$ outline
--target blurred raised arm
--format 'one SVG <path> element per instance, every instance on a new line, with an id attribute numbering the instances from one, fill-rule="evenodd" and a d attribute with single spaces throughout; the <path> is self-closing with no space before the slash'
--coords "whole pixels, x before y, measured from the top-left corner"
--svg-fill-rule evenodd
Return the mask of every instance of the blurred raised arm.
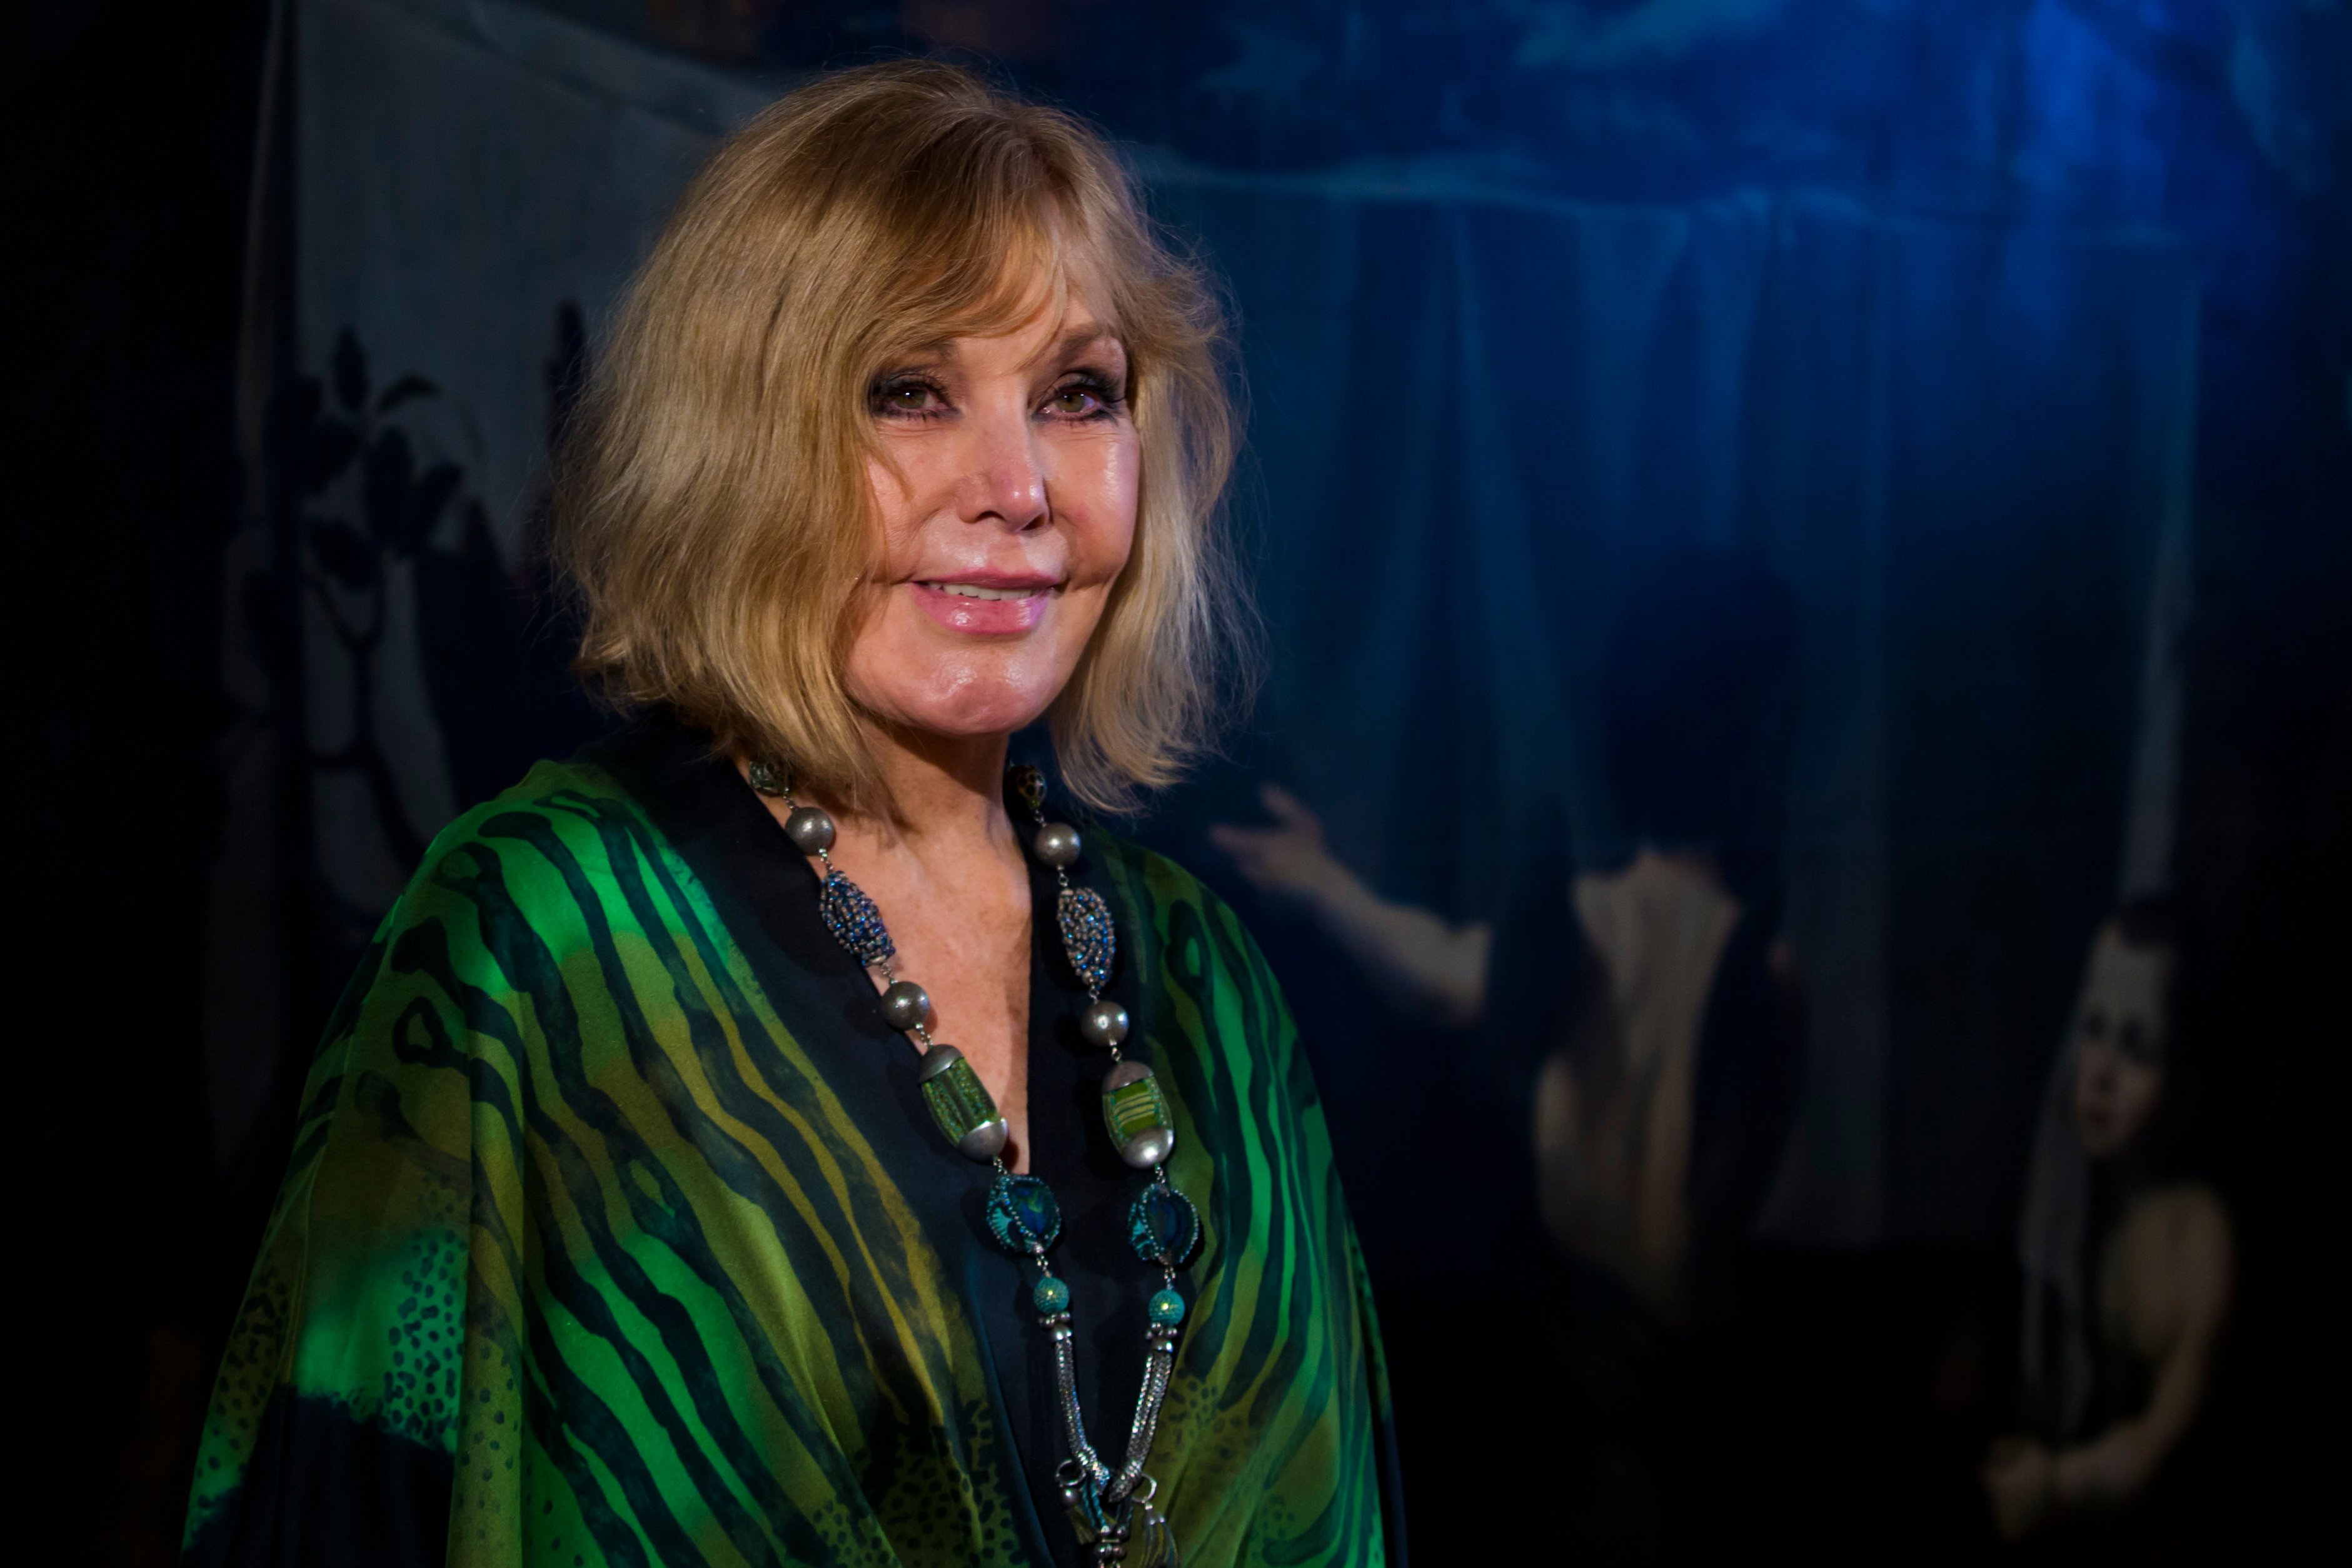
<path id="1" fill-rule="evenodd" d="M 1232 857 L 1243 876 L 1264 893 L 1301 907 L 1350 956 L 1386 1001 L 1416 1017 L 1451 1028 L 1477 1025 L 1484 1013 L 1493 929 L 1485 922 L 1454 926 L 1433 911 L 1384 900 L 1328 850 L 1320 820 L 1304 804 L 1277 785 L 1265 784 L 1260 796 L 1275 826 L 1258 828 L 1223 825 L 1210 828 L 1211 842 Z"/>

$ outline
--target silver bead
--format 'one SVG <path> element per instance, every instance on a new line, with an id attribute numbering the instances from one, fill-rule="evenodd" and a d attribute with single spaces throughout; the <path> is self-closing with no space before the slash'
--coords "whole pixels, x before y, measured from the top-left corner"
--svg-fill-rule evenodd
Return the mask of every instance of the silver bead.
<path id="1" fill-rule="evenodd" d="M 835 837 L 835 823 L 828 814 L 816 806 L 801 806 L 791 812 L 784 825 L 786 835 L 795 847 L 806 855 L 831 848 Z"/>
<path id="2" fill-rule="evenodd" d="M 1076 829 L 1069 825 L 1056 823 L 1041 826 L 1033 840 L 1034 852 L 1040 861 L 1052 868 L 1066 868 L 1079 858 L 1083 842 Z"/>
<path id="3" fill-rule="evenodd" d="M 1172 1155 L 1175 1144 L 1174 1130 L 1164 1126 L 1150 1129 L 1131 1138 L 1118 1147 L 1118 1152 L 1124 1163 L 1138 1170 L 1150 1170 L 1162 1163 Z"/>
<path id="4" fill-rule="evenodd" d="M 984 1163 L 995 1159 L 1003 1152 L 1009 1138 L 1009 1125 L 1003 1118 L 996 1118 L 975 1127 L 956 1143 L 957 1150 L 968 1158 Z"/>
<path id="5" fill-rule="evenodd" d="M 1124 1041 L 1129 1031 L 1129 1020 L 1126 1010 L 1118 1003 L 1105 999 L 1094 1001 L 1082 1010 L 1078 1017 L 1078 1027 L 1083 1038 L 1097 1047 L 1113 1047 Z"/>
<path id="6" fill-rule="evenodd" d="M 880 1004 L 884 1019 L 892 1029 L 909 1032 L 926 1021 L 930 1012 L 930 1000 L 923 987 L 914 982 L 902 980 L 893 983 L 882 994 Z"/>

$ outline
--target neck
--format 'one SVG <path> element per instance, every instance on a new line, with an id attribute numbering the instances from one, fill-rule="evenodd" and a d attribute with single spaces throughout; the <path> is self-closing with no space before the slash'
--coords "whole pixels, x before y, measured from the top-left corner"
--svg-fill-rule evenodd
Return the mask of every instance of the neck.
<path id="1" fill-rule="evenodd" d="M 1010 736 L 1000 734 L 949 737 L 925 731 L 878 728 L 872 738 L 887 812 L 852 812 L 852 820 L 886 838 L 904 841 L 908 847 L 1013 840 L 1013 829 L 1002 800 Z"/>
<path id="2" fill-rule="evenodd" d="M 2092 1167 L 2095 1190 L 2101 1188 L 2116 1205 L 2126 1205 L 2145 1190 L 2159 1184 L 2155 1179 L 2141 1140 L 2135 1140 L 2134 1143 L 2102 1159 L 2093 1162 Z"/>
<path id="3" fill-rule="evenodd" d="M 1689 847 L 1667 847 L 1644 839 L 1638 847 L 1635 859 L 1647 858 L 1705 879 L 1722 887 L 1726 882 L 1719 857 L 1711 851 Z"/>

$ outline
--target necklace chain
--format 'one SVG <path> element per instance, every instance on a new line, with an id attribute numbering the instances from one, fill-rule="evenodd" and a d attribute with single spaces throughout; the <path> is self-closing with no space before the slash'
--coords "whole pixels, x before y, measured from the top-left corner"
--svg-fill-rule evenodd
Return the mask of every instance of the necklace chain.
<path id="1" fill-rule="evenodd" d="M 949 1143 L 994 1172 L 985 1210 L 990 1233 L 1004 1249 L 1034 1264 L 1037 1274 L 1031 1299 L 1050 1338 L 1067 1452 L 1054 1475 L 1077 1537 L 1096 1565 L 1177 1568 L 1180 1557 L 1167 1519 L 1154 1505 L 1158 1484 L 1146 1471 L 1187 1305 L 1176 1288 L 1176 1273 L 1197 1247 L 1202 1231 L 1196 1209 L 1170 1181 L 1165 1165 L 1176 1142 L 1172 1114 L 1151 1070 L 1121 1052 L 1131 1026 L 1124 1007 L 1103 997 L 1117 959 L 1117 926 L 1101 895 L 1074 883 L 1068 872 L 1084 850 L 1077 829 L 1045 819 L 1045 782 L 1041 770 L 1022 765 L 1010 770 L 1007 783 L 1034 820 L 1031 850 L 1056 879 L 1055 921 L 1066 957 L 1088 999 L 1078 1018 L 1079 1033 L 1111 1058 L 1101 1096 L 1104 1123 L 1123 1161 L 1150 1176 L 1128 1215 L 1129 1245 L 1163 1279 L 1148 1305 L 1144 1374 L 1123 1461 L 1114 1469 L 1087 1440 L 1077 1391 L 1069 1286 L 1055 1273 L 1047 1254 L 1062 1230 L 1059 1204 L 1042 1178 L 1009 1169 L 1003 1157 L 1009 1127 L 962 1052 L 932 1037 L 930 1000 L 921 986 L 897 974 L 897 952 L 877 906 L 832 860 L 835 826 L 828 813 L 796 799 L 786 770 L 758 759 L 747 768 L 751 788 L 784 803 L 786 837 L 823 866 L 819 913 L 834 938 L 881 981 L 884 1019 L 911 1037 L 923 1060 L 919 1078 L 926 1104 Z"/>

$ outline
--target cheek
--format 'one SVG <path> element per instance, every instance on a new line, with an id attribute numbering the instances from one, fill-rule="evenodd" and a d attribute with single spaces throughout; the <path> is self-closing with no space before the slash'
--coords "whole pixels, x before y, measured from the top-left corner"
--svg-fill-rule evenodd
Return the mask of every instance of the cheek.
<path id="1" fill-rule="evenodd" d="M 922 476 L 902 459 L 898 475 L 877 459 L 867 458 L 866 476 L 875 542 L 886 576 L 890 567 L 910 553 L 919 540 L 923 510 L 918 499 L 922 493 Z"/>
<path id="2" fill-rule="evenodd" d="M 2152 1117 L 2162 1094 L 2164 1075 L 2161 1070 L 2126 1064 L 2117 1074 L 2117 1101 L 2122 1119 L 2135 1134 Z"/>
<path id="3" fill-rule="evenodd" d="M 2102 1091 L 2110 1086 L 2101 1048 L 2095 1046 L 2084 1046 L 2077 1061 L 2074 1086 L 2077 1100 L 2091 1100 L 2104 1098 Z"/>
<path id="4" fill-rule="evenodd" d="M 1071 544 L 1073 578 L 1087 585 L 1108 583 L 1123 570 L 1132 552 L 1139 493 L 1139 442 L 1129 430 L 1093 449 L 1076 454 L 1057 479 Z"/>

